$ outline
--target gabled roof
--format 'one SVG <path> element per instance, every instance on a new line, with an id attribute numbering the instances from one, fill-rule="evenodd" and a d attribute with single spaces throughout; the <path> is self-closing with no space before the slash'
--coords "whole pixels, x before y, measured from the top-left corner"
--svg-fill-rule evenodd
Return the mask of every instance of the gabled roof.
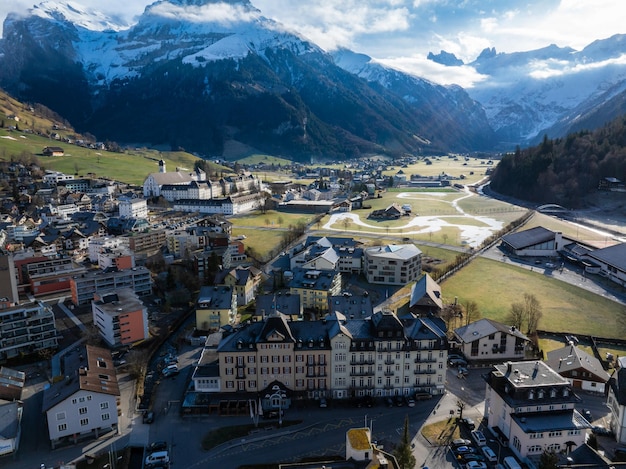
<path id="1" fill-rule="evenodd" d="M 559 349 L 548 352 L 546 362 L 549 366 L 560 374 L 574 370 L 578 370 L 582 368 L 596 377 L 601 379 L 605 382 L 609 380 L 610 376 L 604 369 L 598 359 L 575 346 L 571 344 Z"/>
<path id="2" fill-rule="evenodd" d="M 65 378 L 44 390 L 42 409 L 44 413 L 81 390 L 110 395 L 119 396 L 120 392 L 115 369 L 110 351 L 103 348 L 86 345 L 71 352 L 64 357 L 64 372 Z"/>
<path id="3" fill-rule="evenodd" d="M 521 333 L 518 329 L 513 326 L 509 326 L 489 319 L 484 318 L 454 330 L 455 335 L 464 343 L 470 343 L 498 332 L 503 332 L 520 338 L 524 340 L 529 341 L 528 337 Z"/>
<path id="4" fill-rule="evenodd" d="M 8 402 L 0 405 L 0 439 L 10 440 L 15 438 L 19 435 L 19 431 L 21 416 L 21 408 L 22 404 L 16 401 L 12 402 Z"/>
<path id="5" fill-rule="evenodd" d="M 502 241 L 517 250 L 529 247 L 548 241 L 555 239 L 555 233 L 552 231 L 540 226 L 529 229 L 514 233 L 507 234 L 502 237 Z"/>
<path id="6" fill-rule="evenodd" d="M 443 303 L 441 295 L 441 287 L 426 273 L 413 285 L 409 307 L 416 305 L 433 305 L 441 309 L 443 308 Z"/>

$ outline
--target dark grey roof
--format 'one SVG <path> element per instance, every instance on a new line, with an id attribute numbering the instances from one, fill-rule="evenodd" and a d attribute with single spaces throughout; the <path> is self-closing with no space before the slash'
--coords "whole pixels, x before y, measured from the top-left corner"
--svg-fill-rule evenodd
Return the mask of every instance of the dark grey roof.
<path id="1" fill-rule="evenodd" d="M 583 430 L 592 426 L 589 423 L 579 412 L 573 409 L 562 411 L 556 411 L 532 413 L 512 413 L 511 417 L 525 433 L 544 432 L 563 430 Z"/>
<path id="2" fill-rule="evenodd" d="M 332 284 L 335 277 L 341 273 L 333 270 L 311 269 L 294 268 L 292 271 L 293 273 L 293 277 L 289 284 L 289 288 L 304 288 L 312 290 L 317 290 L 328 291 Z"/>
<path id="3" fill-rule="evenodd" d="M 331 296 L 329 299 L 329 311 L 337 311 L 343 314 L 346 318 L 363 319 L 372 315 L 373 313 L 373 308 L 371 299 L 367 293 L 362 295 L 357 295 L 349 293 L 345 293 L 337 296 Z"/>
<path id="4" fill-rule="evenodd" d="M 296 348 L 317 349 L 330 349 L 329 339 L 341 331 L 356 341 L 365 341 L 390 340 L 387 331 L 400 332 L 400 337 L 394 334 L 393 339 L 398 339 L 410 341 L 429 340 L 435 340 L 439 343 L 435 348 L 447 348 L 444 322 L 433 319 L 428 319 L 411 317 L 400 320 L 394 314 L 378 312 L 370 318 L 364 319 L 347 319 L 341 314 L 334 313 L 327 315 L 325 319 L 316 321 L 289 321 L 284 315 L 278 314 L 268 318 L 264 321 L 254 322 L 241 327 L 221 341 L 218 347 L 218 352 L 233 351 L 240 349 L 249 349 L 256 350 L 256 343 L 267 342 L 269 337 L 276 331 L 282 338 L 281 342 L 290 342 L 296 344 Z M 383 337 L 379 336 L 379 332 L 384 332 Z"/>
<path id="5" fill-rule="evenodd" d="M 586 256 L 597 260 L 608 265 L 612 266 L 621 271 L 626 271 L 626 243 L 623 243 L 596 250 L 588 253 Z"/>
<path id="6" fill-rule="evenodd" d="M 414 284 L 411 293 L 411 297 L 409 305 L 411 307 L 417 305 L 430 305 L 438 307 L 439 309 L 443 308 L 443 301 L 441 295 L 441 287 L 426 273 Z"/>
<path id="7" fill-rule="evenodd" d="M 255 313 L 260 316 L 269 315 L 275 312 L 279 312 L 289 316 L 301 314 L 301 300 L 299 295 L 294 295 L 288 292 L 284 294 L 275 294 L 261 295 L 256 297 L 256 309 Z"/>
<path id="8" fill-rule="evenodd" d="M 520 332 L 517 328 L 503 324 L 487 318 L 483 318 L 465 326 L 455 329 L 454 333 L 461 341 L 467 344 L 488 336 L 496 332 L 500 332 L 515 336 L 526 341 L 530 340 L 529 338 Z"/>
<path id="9" fill-rule="evenodd" d="M 507 234 L 502 237 L 502 241 L 517 250 L 526 248 L 555 239 L 555 233 L 552 231 L 540 226 L 523 231 Z"/>
<path id="10" fill-rule="evenodd" d="M 2 404 L 0 404 L 0 439 L 11 439 L 16 438 L 19 432 L 20 418 L 20 411 L 21 403 L 15 401 Z"/>

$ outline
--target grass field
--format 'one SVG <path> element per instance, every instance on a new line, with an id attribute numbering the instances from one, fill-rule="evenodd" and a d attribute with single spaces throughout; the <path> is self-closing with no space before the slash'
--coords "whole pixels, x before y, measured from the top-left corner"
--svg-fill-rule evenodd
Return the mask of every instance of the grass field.
<path id="1" fill-rule="evenodd" d="M 483 317 L 507 323 L 511 304 L 522 301 L 524 293 L 533 293 L 541 304 L 543 315 L 539 325 L 540 329 L 558 332 L 569 332 L 606 337 L 623 337 L 626 327 L 626 309 L 621 305 L 605 298 L 556 279 L 503 262 L 480 258 L 473 261 L 467 266 L 442 284 L 443 299 L 449 302 L 456 297 L 462 305 L 470 301 L 476 302 Z"/>

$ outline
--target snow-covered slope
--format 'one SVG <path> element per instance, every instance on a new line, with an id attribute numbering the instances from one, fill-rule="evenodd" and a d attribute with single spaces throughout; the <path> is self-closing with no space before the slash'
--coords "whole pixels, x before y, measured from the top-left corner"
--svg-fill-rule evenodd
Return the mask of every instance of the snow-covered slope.
<path id="1" fill-rule="evenodd" d="M 612 94 L 606 91 L 621 89 L 626 81 L 626 35 L 617 35 L 607 39 L 596 41 L 580 51 L 552 46 L 533 51 L 513 53 L 498 53 L 493 49 L 486 49 L 470 66 L 490 78 L 466 90 L 472 97 L 483 105 L 491 125 L 497 134 L 504 149 L 517 144 L 524 145 L 537 142 L 548 131 L 550 137 L 560 136 L 570 128 L 583 111 L 587 112 L 610 101 Z"/>

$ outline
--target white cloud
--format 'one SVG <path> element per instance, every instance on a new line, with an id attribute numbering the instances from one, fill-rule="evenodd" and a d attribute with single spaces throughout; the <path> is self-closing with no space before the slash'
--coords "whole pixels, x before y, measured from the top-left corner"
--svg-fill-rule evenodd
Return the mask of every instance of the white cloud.
<path id="1" fill-rule="evenodd" d="M 240 5 L 233 5 L 222 3 L 209 4 L 201 6 L 190 5 L 186 6 L 175 5 L 168 3 L 160 3 L 150 9 L 150 12 L 155 15 L 167 18 L 196 23 L 205 22 L 213 22 L 223 24 L 229 24 L 243 22 L 249 22 L 255 19 L 260 15 L 256 12 L 247 10 Z"/>

